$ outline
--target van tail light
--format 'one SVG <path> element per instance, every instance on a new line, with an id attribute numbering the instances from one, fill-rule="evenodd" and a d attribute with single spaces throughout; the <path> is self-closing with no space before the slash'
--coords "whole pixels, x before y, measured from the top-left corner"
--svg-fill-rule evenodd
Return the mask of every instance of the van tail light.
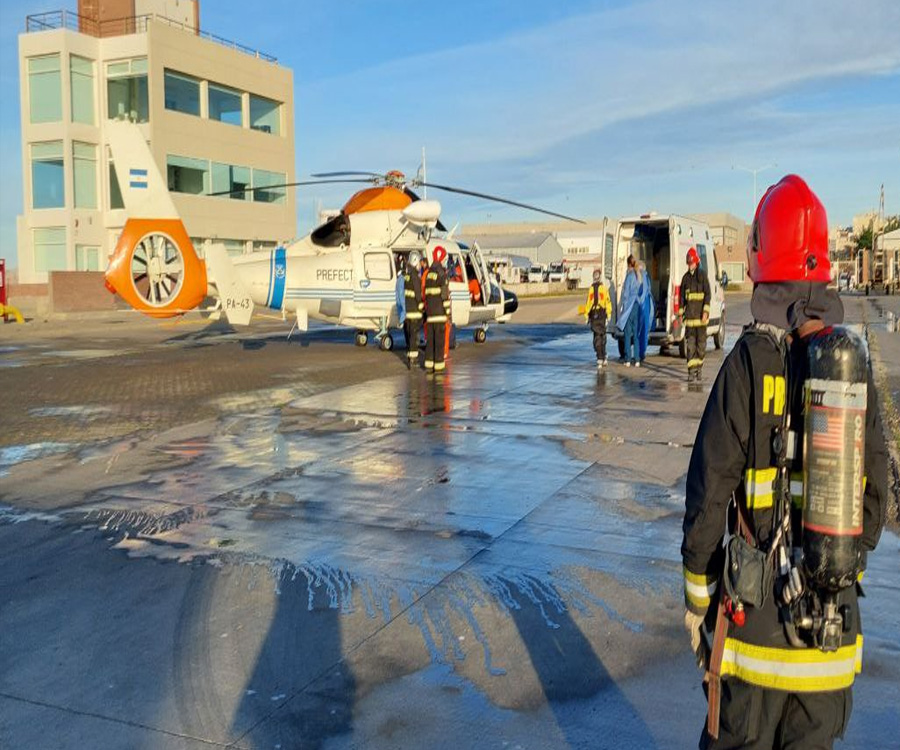
<path id="1" fill-rule="evenodd" d="M 673 289 L 673 314 L 678 317 L 680 310 L 680 285 L 675 285 Z"/>

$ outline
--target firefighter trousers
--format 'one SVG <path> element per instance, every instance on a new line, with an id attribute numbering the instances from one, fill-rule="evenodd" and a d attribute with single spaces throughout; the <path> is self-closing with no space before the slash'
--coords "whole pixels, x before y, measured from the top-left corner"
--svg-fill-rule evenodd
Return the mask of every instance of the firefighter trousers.
<path id="1" fill-rule="evenodd" d="M 702 367 L 706 349 L 707 333 L 707 325 L 698 325 L 696 326 L 688 326 L 685 330 L 685 346 L 688 370 L 690 374 L 696 371 L 697 375 Z"/>
<path id="2" fill-rule="evenodd" d="M 606 350 L 607 342 L 607 320 L 605 316 L 592 316 L 590 320 L 590 326 L 593 333 L 593 345 L 596 355 L 596 359 L 601 362 L 607 360 L 607 354 Z"/>
<path id="3" fill-rule="evenodd" d="M 835 739 L 843 737 L 852 709 L 852 688 L 823 692 L 793 693 L 754 686 L 737 679 L 723 679 L 721 685 L 720 729 L 718 739 L 714 740 L 709 736 L 704 725 L 699 745 L 700 750 L 730 750 L 739 748 L 750 750 L 831 750 Z"/>
<path id="4" fill-rule="evenodd" d="M 433 323 L 429 322 L 427 326 L 425 361 L 425 369 L 439 371 L 445 368 L 444 358 L 445 332 L 446 322 Z"/>
<path id="5" fill-rule="evenodd" d="M 404 332 L 406 340 L 407 357 L 411 360 L 418 360 L 418 350 L 419 334 L 423 322 L 419 319 L 411 319 L 407 317 L 404 322 Z"/>

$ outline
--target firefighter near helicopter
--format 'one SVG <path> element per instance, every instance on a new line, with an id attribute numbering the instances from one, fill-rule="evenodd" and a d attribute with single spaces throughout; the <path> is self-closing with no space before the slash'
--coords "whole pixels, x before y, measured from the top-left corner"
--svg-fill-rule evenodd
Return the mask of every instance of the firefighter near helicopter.
<path id="1" fill-rule="evenodd" d="M 484 342 L 489 324 L 508 321 L 519 305 L 516 295 L 493 282 L 477 243 L 470 246 L 453 238 L 440 221 L 441 205 L 437 200 L 420 199 L 413 188 L 431 189 L 489 200 L 580 223 L 579 219 L 506 198 L 406 177 L 400 172 L 334 172 L 314 175 L 309 180 L 213 193 L 208 196 L 329 184 L 353 184 L 361 186 L 334 216 L 307 235 L 283 247 L 231 257 L 219 242 L 206 245 L 202 259 L 194 248 L 162 176 L 139 130 L 130 123 L 112 122 L 109 129 L 109 142 L 128 217 L 105 275 L 106 286 L 136 310 L 154 318 L 169 318 L 199 308 L 208 297 L 216 299 L 214 310 L 236 325 L 248 325 L 256 307 L 277 311 L 301 331 L 308 330 L 310 319 L 354 328 L 358 345 L 366 345 L 372 332 L 383 350 L 393 349 L 393 331 L 401 326 L 396 302 L 397 258 L 405 259 L 413 250 L 431 260 L 438 244 L 446 249 L 449 261 L 459 264 L 463 278 L 451 281 L 451 317 L 456 327 L 475 326 L 475 341 Z M 468 283 L 474 279 L 482 292 L 477 302 L 470 297 Z"/>

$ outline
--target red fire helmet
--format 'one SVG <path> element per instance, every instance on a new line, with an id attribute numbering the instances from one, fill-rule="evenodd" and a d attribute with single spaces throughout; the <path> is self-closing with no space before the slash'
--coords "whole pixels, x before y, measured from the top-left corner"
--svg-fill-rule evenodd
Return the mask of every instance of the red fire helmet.
<path id="1" fill-rule="evenodd" d="M 442 246 L 435 246 L 433 253 L 433 258 L 435 262 L 442 263 L 446 259 L 447 255 L 446 249 Z"/>
<path id="2" fill-rule="evenodd" d="M 748 274 L 755 284 L 789 281 L 830 282 L 831 269 L 828 253 L 828 233 L 826 212 L 823 204 L 802 178 L 792 174 L 784 177 L 776 184 L 768 188 L 758 205 L 748 240 Z"/>
<path id="3" fill-rule="evenodd" d="M 699 266 L 700 263 L 699 256 L 695 247 L 691 247 L 688 251 L 686 257 L 686 261 L 688 265 L 693 264 Z"/>

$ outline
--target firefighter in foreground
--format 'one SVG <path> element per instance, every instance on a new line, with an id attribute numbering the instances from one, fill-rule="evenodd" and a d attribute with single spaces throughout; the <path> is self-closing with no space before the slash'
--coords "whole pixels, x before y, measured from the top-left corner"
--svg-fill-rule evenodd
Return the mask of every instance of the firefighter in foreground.
<path id="1" fill-rule="evenodd" d="M 842 737 L 852 708 L 851 684 L 861 668 L 862 638 L 857 598 L 868 551 L 874 550 L 884 523 L 887 472 L 885 447 L 871 372 L 862 340 L 842 327 L 843 308 L 837 293 L 829 289 L 828 230 L 824 206 L 801 178 L 790 174 L 768 190 L 757 208 L 748 245 L 749 274 L 754 283 L 751 307 L 755 322 L 746 329 L 719 371 L 699 427 L 688 471 L 682 551 L 685 581 L 685 624 L 699 662 L 704 666 L 709 715 L 700 742 L 700 748 L 832 748 L 834 737 Z"/>
<path id="2" fill-rule="evenodd" d="M 424 305 L 422 290 L 422 281 L 419 271 L 420 258 L 418 253 L 414 251 L 409 253 L 403 275 L 406 314 L 404 322 L 404 330 L 407 347 L 407 363 L 409 367 L 418 360 L 418 348 L 419 334 L 422 324 Z"/>
<path id="3" fill-rule="evenodd" d="M 700 266 L 699 256 L 695 248 L 691 247 L 687 254 L 686 261 L 689 269 L 682 278 L 680 290 L 680 306 L 685 334 L 686 355 L 688 366 L 688 382 L 702 380 L 702 367 L 705 354 L 711 295 L 709 282 L 706 274 Z"/>
<path id="4" fill-rule="evenodd" d="M 609 294 L 605 285 L 602 281 L 600 271 L 596 269 L 593 273 L 593 281 L 588 293 L 587 301 L 583 309 L 585 318 L 590 325 L 593 335 L 593 345 L 596 356 L 598 370 L 608 365 L 606 349 L 607 341 L 607 326 L 612 310 Z"/>
<path id="5" fill-rule="evenodd" d="M 427 330 L 426 337 L 425 370 L 439 372 L 445 369 L 444 355 L 445 349 L 445 332 L 451 304 L 447 276 L 443 264 L 446 257 L 446 251 L 441 245 L 434 248 L 432 263 L 424 278 L 424 300 Z"/>

